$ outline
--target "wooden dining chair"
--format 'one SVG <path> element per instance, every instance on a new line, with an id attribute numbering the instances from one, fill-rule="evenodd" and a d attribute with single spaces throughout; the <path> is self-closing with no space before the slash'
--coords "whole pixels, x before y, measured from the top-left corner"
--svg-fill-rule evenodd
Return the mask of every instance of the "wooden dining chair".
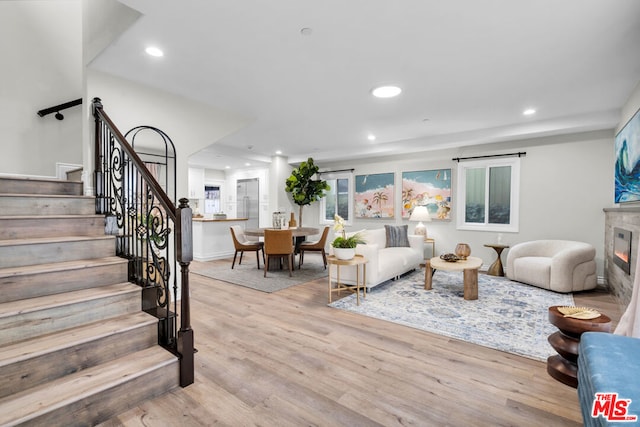
<path id="1" fill-rule="evenodd" d="M 325 270 L 327 266 L 327 262 L 325 248 L 326 242 L 328 235 L 330 227 L 326 226 L 319 240 L 315 241 L 303 242 L 299 245 L 299 270 L 304 261 L 304 256 L 305 252 L 310 251 L 317 252 L 321 252 Z"/>
<path id="2" fill-rule="evenodd" d="M 266 258 L 264 265 L 264 276 L 265 278 L 269 268 L 270 260 L 275 257 L 281 261 L 286 257 L 288 261 L 289 276 L 292 276 L 292 270 L 294 253 L 293 236 L 291 230 L 286 230 L 266 229 L 264 235 L 264 253 Z"/>
<path id="3" fill-rule="evenodd" d="M 259 269 L 259 252 L 262 251 L 263 261 L 265 260 L 263 242 L 257 241 L 248 241 L 241 226 L 235 225 L 230 227 L 231 234 L 235 249 L 232 265 L 232 269 L 234 268 L 237 255 L 240 252 L 240 257 L 238 263 L 240 266 L 243 254 L 246 251 L 256 251 L 257 268 Z"/>

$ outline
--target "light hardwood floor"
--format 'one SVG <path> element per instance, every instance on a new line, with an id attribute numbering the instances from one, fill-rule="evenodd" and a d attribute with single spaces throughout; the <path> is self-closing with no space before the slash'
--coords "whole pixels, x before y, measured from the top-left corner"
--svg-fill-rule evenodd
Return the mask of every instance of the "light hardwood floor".
<path id="1" fill-rule="evenodd" d="M 582 426 L 576 390 L 558 382 L 548 375 L 544 363 L 433 334 L 327 307 L 326 278 L 269 294 L 191 274 L 192 320 L 197 346 L 195 383 L 147 402 L 105 423 L 102 427 L 123 426 L 510 426 Z M 576 305 L 585 305 L 599 309 L 617 322 L 621 312 L 613 298 L 605 292 L 594 291 L 575 296 Z M 204 265 L 194 261 L 191 272 L 196 272 Z"/>

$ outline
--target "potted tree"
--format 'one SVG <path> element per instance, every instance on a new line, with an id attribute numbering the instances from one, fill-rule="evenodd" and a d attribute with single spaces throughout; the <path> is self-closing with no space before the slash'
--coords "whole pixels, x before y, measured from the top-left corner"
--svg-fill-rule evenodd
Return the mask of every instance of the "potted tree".
<path id="1" fill-rule="evenodd" d="M 330 188 L 326 181 L 314 178 L 319 170 L 319 167 L 315 165 L 312 158 L 308 158 L 306 162 L 303 161 L 297 168 L 293 170 L 291 176 L 286 181 L 285 191 L 291 193 L 294 203 L 299 205 L 299 219 L 298 224 L 302 227 L 302 213 L 303 207 L 321 199 Z"/>

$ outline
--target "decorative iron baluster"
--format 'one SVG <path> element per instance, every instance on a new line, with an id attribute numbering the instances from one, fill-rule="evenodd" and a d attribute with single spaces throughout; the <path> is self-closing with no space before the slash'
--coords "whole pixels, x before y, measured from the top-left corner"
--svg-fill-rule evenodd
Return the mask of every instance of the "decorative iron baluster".
<path id="1" fill-rule="evenodd" d="M 95 148 L 95 158 L 96 212 L 115 218 L 116 230 L 116 254 L 129 260 L 129 280 L 143 287 L 142 309 L 159 317 L 159 343 L 180 355 L 181 364 L 180 385 L 186 386 L 192 383 L 194 378 L 193 347 L 193 332 L 190 325 L 189 276 L 189 265 L 192 260 L 191 210 L 188 205 L 188 199 L 180 199 L 180 206 L 175 208 L 175 176 L 172 183 L 169 179 L 169 169 L 176 170 L 174 145 L 165 133 L 155 128 L 143 126 L 132 129 L 127 135 L 131 134 L 132 142 L 128 142 L 107 116 L 100 101 L 97 97 L 93 103 L 93 111 L 96 123 Z M 155 160 L 150 163 L 165 167 L 164 188 L 173 187 L 173 197 L 169 196 L 146 165 L 142 157 L 153 158 L 159 154 L 138 152 L 133 148 L 136 136 L 142 131 L 150 131 L 161 137 L 164 143 L 164 162 Z M 179 294 L 181 298 L 180 313 L 180 330 L 175 320 L 178 313 L 177 301 Z M 180 287 L 177 274 L 172 274 L 180 265 Z"/>

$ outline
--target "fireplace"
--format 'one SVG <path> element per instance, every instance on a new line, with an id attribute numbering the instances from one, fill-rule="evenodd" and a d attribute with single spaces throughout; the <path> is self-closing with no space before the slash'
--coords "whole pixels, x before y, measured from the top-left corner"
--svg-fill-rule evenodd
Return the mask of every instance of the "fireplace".
<path id="1" fill-rule="evenodd" d="M 613 262 L 622 269 L 626 274 L 630 274 L 631 243 L 631 231 L 616 227 L 614 227 L 613 252 Z"/>

